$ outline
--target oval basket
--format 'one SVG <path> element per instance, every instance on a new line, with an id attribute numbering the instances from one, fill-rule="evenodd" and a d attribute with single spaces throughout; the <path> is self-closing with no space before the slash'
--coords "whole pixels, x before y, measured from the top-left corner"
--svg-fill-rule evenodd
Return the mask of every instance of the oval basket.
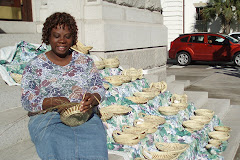
<path id="1" fill-rule="evenodd" d="M 141 121 L 139 120 L 135 120 L 133 124 L 134 124 L 135 128 L 136 127 L 147 129 L 147 131 L 145 131 L 149 134 L 154 133 L 157 131 L 158 127 L 159 126 L 155 124 L 155 125 L 150 122 Z"/>
<path id="2" fill-rule="evenodd" d="M 194 116 L 190 117 L 190 120 L 194 120 L 202 122 L 204 124 L 208 124 L 211 120 L 209 117 L 205 116 Z"/>
<path id="3" fill-rule="evenodd" d="M 212 131 L 214 132 L 209 132 L 208 134 L 210 138 L 216 139 L 222 141 L 227 141 L 230 137 L 229 133 L 225 132 L 217 131 Z"/>
<path id="4" fill-rule="evenodd" d="M 185 110 L 188 106 L 188 104 L 186 103 L 172 103 L 171 105 L 172 107 L 176 107 L 180 110 Z"/>
<path id="5" fill-rule="evenodd" d="M 199 130 L 203 128 L 204 124 L 198 121 L 194 120 L 186 120 L 188 121 L 183 121 L 182 125 L 187 128 L 189 128 L 193 130 Z"/>
<path id="6" fill-rule="evenodd" d="M 231 128 L 227 126 L 214 126 L 214 130 L 216 131 L 229 132 L 231 131 Z"/>
<path id="7" fill-rule="evenodd" d="M 131 81 L 135 81 L 137 79 L 142 79 L 143 77 L 142 69 L 129 68 L 131 69 L 126 69 L 122 71 L 122 75 L 125 75 L 131 77 Z"/>
<path id="8" fill-rule="evenodd" d="M 157 142 L 155 145 L 158 150 L 167 152 L 176 153 L 181 153 L 185 151 L 189 146 L 188 144 L 172 143 Z"/>
<path id="9" fill-rule="evenodd" d="M 194 111 L 196 115 L 205 116 L 209 117 L 211 120 L 214 114 L 214 111 L 213 110 L 205 109 L 198 109 Z"/>
<path id="10" fill-rule="evenodd" d="M 131 134 L 124 133 L 116 130 L 114 131 L 113 132 L 113 138 L 115 142 L 121 144 L 126 145 L 130 145 L 130 146 L 138 144 L 140 140 L 140 136 L 139 135 Z"/>
<path id="11" fill-rule="evenodd" d="M 147 159 L 158 160 L 173 160 L 177 159 L 177 158 L 179 155 L 180 154 L 168 152 L 154 151 L 149 151 L 145 149 L 143 149 L 142 152 L 143 156 Z"/>
<path id="12" fill-rule="evenodd" d="M 207 142 L 209 142 L 209 144 L 211 144 L 216 147 L 218 148 L 221 144 L 221 141 L 216 139 L 211 139 Z"/>
<path id="13" fill-rule="evenodd" d="M 105 63 L 102 61 L 94 61 L 95 65 L 96 65 L 97 69 L 101 70 L 102 69 L 105 67 Z"/>
<path id="14" fill-rule="evenodd" d="M 161 125 L 165 123 L 166 122 L 165 118 L 159 116 L 153 115 L 149 115 L 141 112 L 137 115 L 139 115 L 139 118 L 141 118 L 145 120 L 143 121 L 148 123 L 149 122 L 157 125 Z"/>
<path id="15" fill-rule="evenodd" d="M 86 122 L 89 118 L 92 113 L 92 110 L 90 110 L 87 112 L 80 112 L 81 105 L 79 104 L 76 105 L 65 109 L 64 109 L 61 111 L 60 116 L 61 121 L 65 124 L 72 127 L 80 125 Z"/>
<path id="16" fill-rule="evenodd" d="M 145 92 L 154 92 L 156 96 L 160 94 L 160 90 L 159 90 L 156 88 L 143 88 L 142 91 Z"/>
<path id="17" fill-rule="evenodd" d="M 100 110 L 101 120 L 104 121 L 105 121 L 112 118 L 113 117 L 113 113 L 109 112 L 105 112 L 101 111 L 101 108 Z"/>
<path id="18" fill-rule="evenodd" d="M 125 133 L 139 135 L 141 139 L 145 138 L 145 137 L 147 133 L 147 129 L 145 128 L 131 126 L 125 125 L 121 127 L 123 128 L 122 129 L 123 133 Z"/>
<path id="19" fill-rule="evenodd" d="M 105 106 L 107 107 L 102 107 L 100 110 L 103 112 L 117 114 L 121 114 L 119 115 L 123 114 L 126 114 L 132 111 L 132 108 L 130 107 L 121 105 L 113 104 L 114 105 Z"/>
<path id="20" fill-rule="evenodd" d="M 103 63 L 104 62 L 106 68 L 115 68 L 119 67 L 120 63 L 118 58 L 116 57 L 117 58 L 113 58 L 103 59 Z"/>
<path id="21" fill-rule="evenodd" d="M 148 102 L 148 99 L 143 97 L 140 97 L 133 96 L 129 97 L 124 97 L 131 101 L 138 104 L 143 104 Z"/>
<path id="22" fill-rule="evenodd" d="M 156 95 L 154 92 L 136 92 L 135 91 L 134 96 L 139 97 L 143 97 L 148 99 L 149 100 L 153 99 Z"/>
<path id="23" fill-rule="evenodd" d="M 167 106 L 162 106 L 158 108 L 158 109 L 161 114 L 169 116 L 170 115 L 174 115 L 178 114 L 179 110 L 177 107 Z"/>

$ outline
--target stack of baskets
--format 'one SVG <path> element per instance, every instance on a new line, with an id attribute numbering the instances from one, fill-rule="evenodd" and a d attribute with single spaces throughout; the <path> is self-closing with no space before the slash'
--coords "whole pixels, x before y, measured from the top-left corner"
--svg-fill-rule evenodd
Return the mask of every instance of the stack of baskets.
<path id="1" fill-rule="evenodd" d="M 122 75 L 128 76 L 131 77 L 131 81 L 135 81 L 137 79 L 142 79 L 143 77 L 143 70 L 141 69 L 129 68 L 131 69 L 126 69 L 122 71 Z"/>
<path id="2" fill-rule="evenodd" d="M 113 104 L 114 105 L 107 106 L 100 109 L 101 118 L 104 122 L 105 121 L 109 119 L 113 117 L 111 116 L 118 115 L 122 115 L 127 114 L 132 111 L 132 108 L 130 107 L 121 105 Z"/>
<path id="3" fill-rule="evenodd" d="M 212 119 L 214 115 L 214 111 L 209 109 L 198 109 L 194 111 L 195 113 L 195 115 L 200 116 L 206 116 L 210 118 L 211 119 Z"/>
<path id="4" fill-rule="evenodd" d="M 187 107 L 188 106 L 187 101 L 187 95 L 185 94 L 183 95 L 173 94 L 171 98 L 171 106 L 176 107 L 180 110 L 185 110 Z"/>

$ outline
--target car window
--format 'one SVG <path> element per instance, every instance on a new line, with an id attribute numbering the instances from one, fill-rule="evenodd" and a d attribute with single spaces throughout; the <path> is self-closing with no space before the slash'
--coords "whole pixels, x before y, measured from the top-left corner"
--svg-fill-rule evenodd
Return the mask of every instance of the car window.
<path id="1" fill-rule="evenodd" d="M 190 40 L 189 41 L 189 42 L 198 43 L 204 43 L 204 36 L 203 35 L 199 35 L 197 36 L 191 36 Z"/>
<path id="2" fill-rule="evenodd" d="M 208 36 L 208 42 L 209 44 L 218 45 L 222 45 L 224 40 L 226 40 L 224 38 L 217 36 Z"/>
<path id="3" fill-rule="evenodd" d="M 187 42 L 189 37 L 187 36 L 188 37 L 181 38 L 180 41 L 183 42 Z"/>
<path id="4" fill-rule="evenodd" d="M 223 34 L 221 35 L 228 39 L 233 43 L 239 43 L 238 39 L 236 39 L 228 35 L 223 35 Z"/>

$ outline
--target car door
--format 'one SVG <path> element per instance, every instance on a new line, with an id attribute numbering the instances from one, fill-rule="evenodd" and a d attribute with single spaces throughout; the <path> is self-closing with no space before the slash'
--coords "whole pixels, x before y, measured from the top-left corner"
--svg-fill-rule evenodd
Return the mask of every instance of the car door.
<path id="1" fill-rule="evenodd" d="M 225 42 L 229 40 L 224 37 L 222 37 L 218 35 L 209 35 L 208 38 L 208 42 L 209 50 L 211 50 L 212 54 L 212 60 L 215 61 L 224 61 L 229 60 L 231 50 L 230 45 L 231 44 Z"/>
<path id="2" fill-rule="evenodd" d="M 188 45 L 188 47 L 192 50 L 193 54 L 192 56 L 192 60 L 206 60 L 210 59 L 209 57 L 210 55 L 208 54 L 210 54 L 208 50 L 206 48 L 206 44 L 204 42 L 204 36 L 203 34 L 201 35 L 192 35 L 189 40 Z"/>

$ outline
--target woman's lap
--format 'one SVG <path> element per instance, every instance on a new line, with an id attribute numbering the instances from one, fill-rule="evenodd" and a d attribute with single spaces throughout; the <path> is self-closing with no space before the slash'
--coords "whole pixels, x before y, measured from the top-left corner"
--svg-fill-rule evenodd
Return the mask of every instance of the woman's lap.
<path id="1" fill-rule="evenodd" d="M 55 112 L 50 112 L 43 115 L 39 115 L 31 117 L 29 124 L 29 130 L 31 138 L 34 143 L 38 153 L 41 159 L 55 159 L 59 160 L 78 159 L 85 160 L 83 159 L 90 160 L 104 160 L 108 157 L 106 141 L 106 133 L 104 129 L 103 125 L 99 117 L 95 115 L 89 120 L 83 124 L 79 126 L 75 127 L 71 127 L 67 126 L 61 122 L 59 114 Z"/>

